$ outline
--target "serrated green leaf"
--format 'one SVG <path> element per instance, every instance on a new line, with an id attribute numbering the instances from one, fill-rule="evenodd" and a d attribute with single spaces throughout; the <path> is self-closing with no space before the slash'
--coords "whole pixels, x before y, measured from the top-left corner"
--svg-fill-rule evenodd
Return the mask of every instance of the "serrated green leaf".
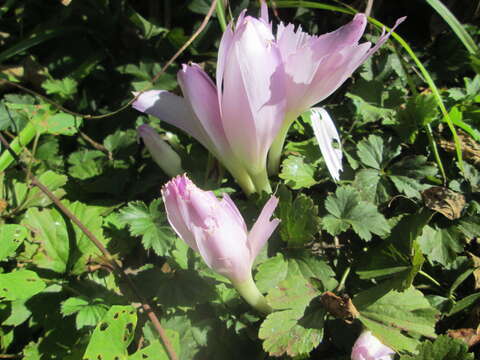
<path id="1" fill-rule="evenodd" d="M 146 250 L 153 249 L 157 255 L 162 256 L 167 255 L 176 239 L 176 237 L 170 227 L 167 223 L 166 216 L 163 210 L 163 204 L 161 199 L 157 199 L 152 201 L 148 207 L 142 202 L 131 202 L 126 207 L 121 210 L 120 215 L 121 220 L 129 226 L 130 233 L 134 236 L 142 236 L 142 243 Z"/>
<path id="2" fill-rule="evenodd" d="M 23 226 L 15 224 L 0 224 L 0 245 L 1 243 L 0 252 L 0 261 L 3 261 L 10 257 L 14 255 L 16 250 L 22 243 L 28 235 L 27 229 Z"/>
<path id="3" fill-rule="evenodd" d="M 306 308 L 312 299 L 320 293 L 310 285 L 300 273 L 298 267 L 295 271 L 291 271 L 286 280 L 280 282 L 278 286 L 270 291 L 267 296 L 268 301 L 274 309 L 282 310 L 269 314 L 260 327 L 259 336 L 263 341 L 263 347 L 271 356 L 281 356 L 285 354 L 292 356 L 302 355 L 307 354 L 318 345 L 323 337 L 323 312 L 317 320 L 315 327 L 310 327 L 309 324 L 298 322 L 303 316 Z"/>
<path id="4" fill-rule="evenodd" d="M 320 228 L 320 219 L 318 216 L 318 207 L 314 205 L 313 199 L 304 194 L 299 194 L 293 201 L 291 192 L 285 188 L 279 188 L 278 193 L 280 198 L 280 202 L 277 210 L 278 218 L 281 219 L 280 228 L 280 235 L 283 241 L 287 242 L 290 247 L 301 247 L 307 242 L 313 240 L 317 234 Z"/>
<path id="5" fill-rule="evenodd" d="M 366 139 L 364 139 L 359 142 L 357 146 L 357 154 L 363 164 L 367 166 L 375 169 L 380 170 L 386 167 L 390 161 L 400 153 L 400 146 L 396 146 L 394 149 L 389 146 L 385 146 L 382 138 L 376 135 L 371 135 Z"/>
<path id="6" fill-rule="evenodd" d="M 359 193 L 361 199 L 371 203 L 381 204 L 387 201 L 391 198 L 392 188 L 391 184 L 382 176 L 378 170 L 374 169 L 361 169 L 356 173 L 354 181 L 352 185 Z"/>
<path id="7" fill-rule="evenodd" d="M 68 163 L 70 164 L 69 171 L 69 175 L 78 179 L 82 180 L 91 178 L 101 174 L 103 171 L 101 161 L 105 156 L 105 154 L 98 150 L 82 150 L 71 154 L 68 159 Z"/>
<path id="8" fill-rule="evenodd" d="M 290 156 L 282 162 L 282 170 L 278 177 L 284 180 L 287 185 L 293 189 L 296 190 L 304 188 L 309 188 L 318 182 L 314 179 L 315 168 L 311 165 L 305 163 L 303 157 L 295 156 Z"/>
<path id="9" fill-rule="evenodd" d="M 52 95 L 58 95 L 62 99 L 66 100 L 72 98 L 75 93 L 76 95 L 77 89 L 77 83 L 74 79 L 66 77 L 62 79 L 48 79 L 43 82 L 42 86 L 46 91 L 47 94 Z"/>
<path id="10" fill-rule="evenodd" d="M 279 253 L 275 256 L 268 259 L 257 267 L 257 272 L 255 276 L 255 281 L 259 290 L 262 292 L 266 292 L 268 291 L 278 284 L 278 283 L 286 278 L 288 271 L 288 263 L 282 254 Z"/>
<path id="11" fill-rule="evenodd" d="M 399 360 L 474 360 L 474 354 L 468 352 L 468 347 L 465 343 L 445 335 L 440 335 L 434 342 L 426 341 L 419 345 L 417 349 L 418 354 L 414 355 L 402 355 Z"/>
<path id="12" fill-rule="evenodd" d="M 61 313 L 65 316 L 76 314 L 76 328 L 80 329 L 86 326 L 96 326 L 100 320 L 104 317 L 108 310 L 108 306 L 107 306 L 100 301 L 92 301 L 77 297 L 71 297 L 64 301 L 61 306 Z"/>
<path id="13" fill-rule="evenodd" d="M 23 224 L 33 230 L 33 241 L 25 243 L 25 251 L 23 255 L 31 258 L 36 266 L 57 272 L 62 273 L 70 271 L 74 274 L 81 274 L 87 270 L 86 265 L 90 258 L 100 255 L 100 251 L 96 247 L 84 233 L 77 226 L 72 224 L 72 232 L 69 232 L 65 219 L 60 212 L 55 209 L 46 209 L 30 208 L 27 212 L 22 223 Z M 102 242 L 106 244 L 101 227 L 103 220 L 100 214 L 100 208 L 86 205 L 79 202 L 71 203 L 65 200 L 61 202 Z"/>
<path id="14" fill-rule="evenodd" d="M 41 268 L 48 269 L 60 273 L 66 273 L 69 256 L 70 245 L 65 222 L 63 216 L 55 209 L 47 209 L 29 208 L 25 215 L 22 224 L 33 230 L 33 235 L 32 242 L 25 242 L 25 249 L 24 256 L 31 259 L 35 265 Z"/>
<path id="15" fill-rule="evenodd" d="M 0 299 L 5 300 L 12 301 L 28 299 L 44 290 L 46 285 L 42 279 L 33 271 L 23 269 L 8 273 L 0 274 Z"/>
<path id="16" fill-rule="evenodd" d="M 20 210 L 26 209 L 32 207 L 46 207 L 52 203 L 50 199 L 37 187 L 31 188 L 26 183 L 14 181 L 13 183 L 15 195 L 14 199 L 13 206 Z M 38 180 L 50 190 L 58 198 L 62 198 L 66 192 L 62 188 L 67 182 L 67 176 L 58 174 L 50 170 L 49 170 L 38 176 Z"/>
<path id="17" fill-rule="evenodd" d="M 328 196 L 325 202 L 325 207 L 329 213 L 323 220 L 323 227 L 332 235 L 337 235 L 345 231 L 351 227 L 362 239 L 369 241 L 373 234 L 381 236 L 387 235 L 390 229 L 388 223 L 382 214 L 378 212 L 377 208 L 372 204 L 360 200 L 358 194 L 355 189 L 349 186 L 337 188 L 336 193 Z"/>
<path id="18" fill-rule="evenodd" d="M 463 252 L 463 245 L 458 231 L 454 226 L 446 229 L 438 229 L 427 226 L 419 240 L 419 244 L 423 252 L 431 262 L 437 262 L 445 266 L 450 265 L 456 258 L 458 253 Z"/>
<path id="19" fill-rule="evenodd" d="M 362 292 L 353 299 L 354 304 L 360 312 L 359 320 L 378 338 L 386 345 L 397 351 L 414 351 L 418 340 L 416 340 L 419 335 L 430 337 L 435 337 L 435 327 L 437 311 L 430 304 L 421 292 L 411 287 L 403 292 L 399 292 L 392 290 L 385 293 L 388 288 L 382 288 L 380 287 L 375 287 Z"/>
<path id="20" fill-rule="evenodd" d="M 111 307 L 95 329 L 91 337 L 83 358 L 84 359 L 94 360 L 98 359 L 107 360 L 128 360 L 128 353 L 127 349 L 133 338 L 137 320 L 136 310 L 131 306 L 120 306 L 116 305 Z"/>

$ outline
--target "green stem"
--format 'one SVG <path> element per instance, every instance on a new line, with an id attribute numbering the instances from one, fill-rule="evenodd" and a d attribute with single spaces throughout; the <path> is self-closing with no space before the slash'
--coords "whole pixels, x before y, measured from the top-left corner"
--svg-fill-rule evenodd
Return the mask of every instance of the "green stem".
<path id="1" fill-rule="evenodd" d="M 251 177 L 256 189 L 257 193 L 260 194 L 263 192 L 267 192 L 265 193 L 270 194 L 272 193 L 272 189 L 269 180 L 267 172 L 265 168 L 260 171 L 260 172 L 255 174 L 251 174 Z"/>
<path id="2" fill-rule="evenodd" d="M 442 288 L 442 286 L 438 281 L 428 274 L 421 270 L 420 272 L 419 270 L 419 274 L 423 276 L 427 279 L 431 281 L 432 283 L 441 288 Z"/>
<path id="3" fill-rule="evenodd" d="M 430 146 L 432 150 L 436 161 L 442 175 L 444 185 L 447 181 L 447 178 L 446 173 L 444 169 L 443 164 L 441 160 L 437 145 L 433 136 L 433 133 L 430 124 L 425 124 L 425 128 Z"/>
<path id="4" fill-rule="evenodd" d="M 227 26 L 224 8 L 223 1 L 224 0 L 217 0 L 216 6 L 216 10 L 217 18 L 219 22 L 221 28 L 223 32 L 225 31 Z"/>
<path id="5" fill-rule="evenodd" d="M 10 145 L 10 147 L 17 155 L 21 153 L 22 149 L 30 143 L 34 138 L 37 132 L 36 128 L 30 121 L 20 132 L 18 136 L 14 139 Z M 11 153 L 4 148 L 0 157 L 0 172 L 5 171 L 8 167 L 14 160 L 14 159 Z"/>
<path id="6" fill-rule="evenodd" d="M 346 280 L 348 277 L 351 271 L 351 266 L 347 267 L 342 275 L 342 277 L 338 286 L 337 287 L 337 292 L 340 292 L 344 288 Z"/>
<path id="7" fill-rule="evenodd" d="M 249 196 L 256 192 L 256 189 L 251 177 L 250 176 L 247 171 L 242 168 L 240 168 L 234 167 L 236 168 L 228 167 L 226 166 L 228 170 L 242 189 L 244 193 L 248 196 Z"/>
<path id="8" fill-rule="evenodd" d="M 283 125 L 275 139 L 272 144 L 269 151 L 268 158 L 268 175 L 275 175 L 279 173 L 280 165 L 281 158 L 285 141 L 288 133 L 288 131 L 295 118 L 296 117 L 290 116 L 285 117 Z"/>
<path id="9" fill-rule="evenodd" d="M 252 278 L 251 273 L 248 278 L 241 282 L 236 282 L 232 281 L 232 283 L 236 289 L 246 302 L 258 311 L 265 314 L 270 314 L 273 310 L 267 302 L 266 298 L 261 294 Z"/>

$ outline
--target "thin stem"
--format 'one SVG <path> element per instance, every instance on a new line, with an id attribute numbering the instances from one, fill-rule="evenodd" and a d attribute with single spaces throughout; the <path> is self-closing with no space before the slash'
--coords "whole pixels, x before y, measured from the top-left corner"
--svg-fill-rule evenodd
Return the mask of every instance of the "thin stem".
<path id="1" fill-rule="evenodd" d="M 425 124 L 425 128 L 430 146 L 432 150 L 436 161 L 442 175 L 444 185 L 447 181 L 447 178 L 446 173 L 441 160 L 437 145 L 433 136 L 433 132 L 431 128 L 430 124 Z"/>
<path id="2" fill-rule="evenodd" d="M 232 281 L 232 283 L 239 293 L 244 299 L 250 305 L 257 310 L 262 313 L 267 314 L 271 313 L 273 310 L 267 302 L 266 298 L 261 294 L 252 278 L 251 273 L 248 278 L 241 282 L 236 282 Z"/>
<path id="3" fill-rule="evenodd" d="M 30 174 L 30 179 L 31 185 L 38 187 L 57 207 L 60 211 L 72 221 L 101 252 L 105 258 L 112 266 L 115 270 L 118 276 L 124 280 L 130 287 L 133 293 L 137 298 L 141 304 L 141 306 L 156 329 L 163 344 L 169 356 L 170 360 L 178 360 L 178 357 L 174 349 L 172 344 L 168 338 L 165 331 L 161 325 L 159 319 L 153 311 L 151 307 L 141 294 L 133 281 L 125 272 L 110 253 L 96 237 L 53 193 L 32 174 Z M 23 167 L 18 156 L 4 137 L 0 133 L 0 141 L 27 174 L 27 170 Z"/>
<path id="4" fill-rule="evenodd" d="M 351 266 L 348 266 L 343 273 L 339 284 L 337 287 L 337 292 L 340 292 L 345 286 L 346 279 L 347 279 L 351 271 Z"/>
<path id="5" fill-rule="evenodd" d="M 296 117 L 286 116 L 283 125 L 274 141 L 273 142 L 270 148 L 268 156 L 268 175 L 274 175 L 278 174 L 280 167 L 281 158 L 285 141 L 290 127 Z"/>
<path id="6" fill-rule="evenodd" d="M 428 274 L 421 270 L 418 273 L 423 276 L 427 279 L 431 281 L 432 283 L 441 288 L 442 288 L 442 286 L 438 281 Z"/>
<path id="7" fill-rule="evenodd" d="M 269 180 L 266 168 L 263 168 L 259 173 L 251 175 L 251 178 L 255 186 L 257 194 L 261 194 L 262 192 L 266 192 L 268 194 L 272 193 L 272 189 Z"/>
<path id="8" fill-rule="evenodd" d="M 226 30 L 227 25 L 224 7 L 223 2 L 223 0 L 218 0 L 216 6 L 216 12 L 219 23 L 221 28 L 223 32 Z"/>

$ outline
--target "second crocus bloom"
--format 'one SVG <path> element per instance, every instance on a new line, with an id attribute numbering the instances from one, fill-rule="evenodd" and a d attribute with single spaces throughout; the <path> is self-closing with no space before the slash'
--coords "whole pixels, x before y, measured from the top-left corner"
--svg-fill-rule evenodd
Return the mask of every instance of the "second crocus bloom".
<path id="1" fill-rule="evenodd" d="M 235 27 L 229 26 L 222 38 L 219 50 L 215 85 L 206 73 L 196 64 L 184 65 L 178 75 L 178 80 L 183 92 L 183 98 L 165 91 L 148 91 L 140 95 L 133 105 L 137 109 L 155 116 L 185 131 L 198 140 L 223 163 L 247 194 L 264 191 L 271 192 L 266 169 L 267 154 L 272 143 L 280 130 L 284 118 L 287 100 L 286 96 L 285 75 L 281 55 L 269 25 L 261 19 L 244 16 L 245 10 L 240 16 Z"/>
<path id="2" fill-rule="evenodd" d="M 251 271 L 254 260 L 280 222 L 278 219 L 270 219 L 279 201 L 273 195 L 265 205 L 252 229 L 248 230 L 243 218 L 234 203 L 226 193 L 220 201 L 211 191 L 204 191 L 195 186 L 185 175 L 175 177 L 162 188 L 162 194 L 167 214 L 168 221 L 177 234 L 194 250 L 199 252 L 205 262 L 211 269 L 228 278 L 248 303 L 261 312 L 268 313 L 271 309 L 253 281 Z"/>

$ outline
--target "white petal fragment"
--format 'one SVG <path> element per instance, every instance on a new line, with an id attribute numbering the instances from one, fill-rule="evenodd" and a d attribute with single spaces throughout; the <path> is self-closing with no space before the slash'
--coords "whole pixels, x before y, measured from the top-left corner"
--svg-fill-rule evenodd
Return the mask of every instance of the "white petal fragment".
<path id="1" fill-rule="evenodd" d="M 342 164 L 342 152 L 340 138 L 336 128 L 331 118 L 326 110 L 322 108 L 313 108 L 309 110 L 311 123 L 322 154 L 328 169 L 333 179 L 337 182 L 340 178 L 340 173 L 343 169 Z M 338 148 L 334 148 L 334 142 L 337 144 Z"/>

